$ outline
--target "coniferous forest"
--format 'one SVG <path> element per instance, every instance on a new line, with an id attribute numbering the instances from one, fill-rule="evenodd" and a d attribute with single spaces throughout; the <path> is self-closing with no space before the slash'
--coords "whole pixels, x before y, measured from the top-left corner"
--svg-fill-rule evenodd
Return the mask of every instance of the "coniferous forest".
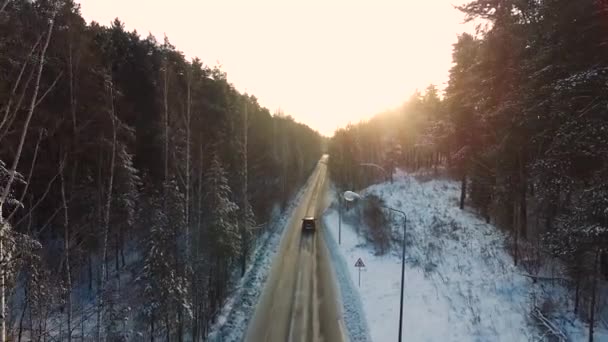
<path id="1" fill-rule="evenodd" d="M 322 136 L 278 111 L 273 115 L 259 104 L 255 96 L 238 92 L 220 68 L 208 66 L 198 59 L 188 60 L 166 37 L 163 41 L 126 30 L 118 19 L 108 26 L 85 22 L 73 0 L 1 0 L 0 5 L 0 243 L 2 341 L 100 340 L 117 341 L 204 339 L 225 300 L 230 285 L 244 273 L 257 240 L 307 178 L 321 154 Z"/>
<path id="2" fill-rule="evenodd" d="M 606 319 L 608 313 L 605 307 L 598 307 L 599 298 L 606 295 L 605 280 L 608 276 L 608 55 L 608 2 L 593 0 L 476 0 L 460 7 L 466 20 L 480 23 L 476 34 L 461 34 L 453 48 L 453 63 L 444 95 L 433 84 L 423 92 L 417 92 L 399 109 L 378 115 L 368 121 L 338 130 L 329 144 L 330 172 L 341 189 L 361 189 L 385 176 L 390 178 L 396 167 L 438 175 L 446 174 L 462 183 L 459 208 L 473 211 L 504 230 L 510 239 L 505 249 L 510 251 L 516 266 L 522 266 L 530 276 L 551 267 L 556 259 L 565 266 L 565 275 L 533 278 L 540 282 L 565 282 L 570 290 L 570 298 L 553 298 L 557 301 L 572 300 L 571 311 L 582 316 L 589 324 L 591 337 L 598 312 Z M 367 164 L 373 163 L 386 170 L 387 175 Z"/>

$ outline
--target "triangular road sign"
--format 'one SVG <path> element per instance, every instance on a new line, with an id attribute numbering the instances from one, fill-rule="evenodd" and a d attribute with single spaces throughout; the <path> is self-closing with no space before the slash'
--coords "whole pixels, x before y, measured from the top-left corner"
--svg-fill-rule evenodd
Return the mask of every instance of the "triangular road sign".
<path id="1" fill-rule="evenodd" d="M 360 258 L 359 257 L 355 264 L 355 267 L 365 267 L 365 265 L 362 259 Z"/>

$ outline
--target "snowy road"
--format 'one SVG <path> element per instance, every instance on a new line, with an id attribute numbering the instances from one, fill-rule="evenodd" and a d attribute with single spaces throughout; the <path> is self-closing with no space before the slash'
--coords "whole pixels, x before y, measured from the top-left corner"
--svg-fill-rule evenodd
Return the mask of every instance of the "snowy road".
<path id="1" fill-rule="evenodd" d="M 320 217 L 326 206 L 327 174 L 327 156 L 324 156 L 318 164 L 314 172 L 314 177 L 290 221 L 288 229 L 285 234 L 262 295 L 248 328 L 245 341 L 275 341 L 279 342 L 290 341 L 326 341 L 337 342 L 345 340 L 343 316 L 330 259 L 322 234 L 301 234 L 301 219 L 306 216 Z M 318 220 L 318 229 L 322 229 L 322 220 Z"/>

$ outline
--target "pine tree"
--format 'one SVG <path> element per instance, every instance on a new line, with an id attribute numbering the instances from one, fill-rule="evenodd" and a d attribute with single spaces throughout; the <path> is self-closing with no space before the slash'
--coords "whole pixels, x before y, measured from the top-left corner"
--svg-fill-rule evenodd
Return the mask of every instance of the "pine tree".
<path id="1" fill-rule="evenodd" d="M 162 201 L 160 193 L 146 195 L 147 200 L 142 207 L 140 219 L 142 226 L 148 229 L 148 237 L 142 247 L 144 251 L 144 263 L 142 275 L 137 279 L 144 291 L 141 299 L 144 304 L 144 309 L 140 312 L 148 323 L 150 337 L 152 341 L 160 335 L 160 327 L 170 308 L 170 294 L 173 281 L 176 277 L 175 271 L 175 265 L 170 257 L 173 253 L 174 236 L 168 226 L 168 217 L 162 210 Z M 165 330 L 170 330 L 170 326 L 166 326 Z"/>
<path id="2" fill-rule="evenodd" d="M 205 189 L 207 205 L 209 209 L 208 222 L 208 226 L 211 242 L 211 248 L 213 249 L 215 257 L 223 262 L 233 260 L 233 258 L 239 254 L 240 240 L 238 229 L 236 223 L 236 217 L 238 209 L 237 205 L 230 200 L 232 196 L 232 192 L 229 186 L 225 171 L 216 152 L 212 158 L 211 163 L 205 177 Z"/>

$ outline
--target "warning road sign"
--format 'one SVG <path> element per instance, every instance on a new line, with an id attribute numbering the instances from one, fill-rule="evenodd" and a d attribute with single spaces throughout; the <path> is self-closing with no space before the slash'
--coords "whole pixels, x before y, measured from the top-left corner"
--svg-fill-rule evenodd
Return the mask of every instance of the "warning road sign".
<path id="1" fill-rule="evenodd" d="M 360 258 L 359 257 L 355 264 L 355 267 L 357 267 L 359 272 L 358 280 L 359 288 L 361 285 L 361 268 L 365 267 L 365 265 L 362 259 Z"/>

